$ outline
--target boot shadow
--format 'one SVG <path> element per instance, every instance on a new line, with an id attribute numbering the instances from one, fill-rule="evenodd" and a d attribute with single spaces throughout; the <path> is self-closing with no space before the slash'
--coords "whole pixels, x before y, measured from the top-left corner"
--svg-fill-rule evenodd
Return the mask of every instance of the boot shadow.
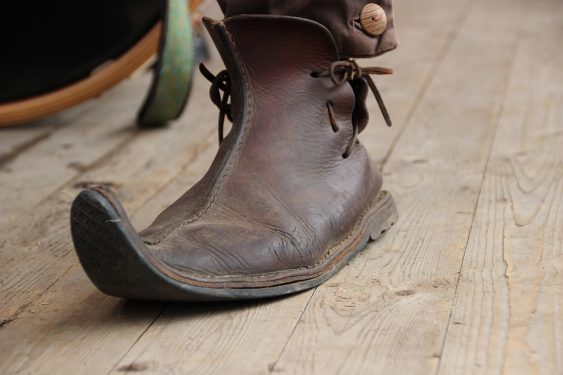
<path id="1" fill-rule="evenodd" d="M 206 316 L 220 315 L 232 313 L 248 309 L 263 308 L 281 302 L 290 296 L 283 296 L 256 300 L 229 301 L 211 302 L 166 302 L 133 300 L 122 300 L 115 308 L 115 313 L 124 316 L 138 316 L 139 312 L 146 311 L 154 311 L 154 308 L 160 307 L 161 309 L 159 316 L 168 315 L 175 317 L 196 319 Z"/>

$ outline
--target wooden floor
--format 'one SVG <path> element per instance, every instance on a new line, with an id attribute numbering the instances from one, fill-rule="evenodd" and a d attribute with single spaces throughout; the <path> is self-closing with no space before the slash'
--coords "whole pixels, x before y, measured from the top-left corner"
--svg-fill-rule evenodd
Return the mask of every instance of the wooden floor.
<path id="1" fill-rule="evenodd" d="M 331 281 L 315 289 L 289 298 L 260 302 L 208 304 L 141 303 L 114 299 L 97 292 L 78 265 L 69 234 L 69 210 L 72 199 L 84 187 L 103 183 L 114 188 L 138 228 L 142 228 L 204 174 L 217 149 L 216 130 L 217 111 L 207 98 L 208 84 L 199 78 L 184 118 L 167 129 L 138 132 L 132 122 L 149 83 L 147 75 L 137 76 L 96 101 L 27 127 L 0 131 L 0 374 L 100 374 L 129 372 L 195 374 L 456 374 L 460 373 L 563 374 L 563 0 L 449 0 L 396 1 L 401 47 L 377 63 L 397 69 L 395 76 L 377 78 L 397 126 L 386 129 L 372 100 L 372 122 L 361 139 L 384 170 L 386 190 L 393 192 L 402 217 L 384 239 L 372 244 Z M 210 64 L 216 71 L 220 66 L 216 60 Z"/>

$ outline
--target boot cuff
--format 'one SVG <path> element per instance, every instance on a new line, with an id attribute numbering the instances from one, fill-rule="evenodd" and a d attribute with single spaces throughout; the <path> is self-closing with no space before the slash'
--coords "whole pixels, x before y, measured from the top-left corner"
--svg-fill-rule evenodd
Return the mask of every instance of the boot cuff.
<path id="1" fill-rule="evenodd" d="M 392 0 L 218 0 L 221 7 L 226 17 L 247 14 L 261 14 L 290 16 L 306 18 L 323 24 L 332 34 L 338 46 L 341 57 L 371 57 L 380 55 L 396 48 L 398 44 L 398 38 L 394 23 Z M 384 10 L 387 21 L 386 26 L 382 32 L 376 32 L 380 35 L 370 34 L 361 18 L 364 7 L 369 4 L 376 4 Z"/>

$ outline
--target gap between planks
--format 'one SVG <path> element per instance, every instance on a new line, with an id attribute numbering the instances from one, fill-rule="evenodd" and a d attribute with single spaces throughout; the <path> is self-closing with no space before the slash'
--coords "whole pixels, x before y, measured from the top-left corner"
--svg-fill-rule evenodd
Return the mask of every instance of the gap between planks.
<path id="1" fill-rule="evenodd" d="M 26 151 L 47 138 L 61 128 L 72 124 L 78 117 L 86 115 L 96 101 L 89 101 L 83 104 L 46 119 L 37 121 L 24 125 L 20 125 L 16 127 L 4 127 L 0 133 L 0 138 L 2 141 L 0 144 L 0 168 L 14 159 L 20 154 Z"/>

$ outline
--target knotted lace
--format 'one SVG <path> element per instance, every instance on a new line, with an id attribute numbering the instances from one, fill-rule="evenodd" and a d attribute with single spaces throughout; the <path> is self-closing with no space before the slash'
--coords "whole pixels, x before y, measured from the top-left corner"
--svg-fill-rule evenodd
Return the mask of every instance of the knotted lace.
<path id="1" fill-rule="evenodd" d="M 218 125 L 219 143 L 222 143 L 224 138 L 224 129 L 225 117 L 232 123 L 232 113 L 230 100 L 231 94 L 231 82 L 227 70 L 223 70 L 216 75 L 213 75 L 202 63 L 199 66 L 201 74 L 212 84 L 210 90 L 210 97 L 213 103 L 218 107 L 220 112 Z"/>
<path id="2" fill-rule="evenodd" d="M 329 77 L 335 85 L 341 86 L 351 81 L 359 79 L 365 79 L 375 97 L 387 125 L 392 127 L 392 122 L 382 97 L 371 75 L 386 75 L 393 74 L 393 70 L 388 68 L 376 67 L 360 67 L 355 60 L 343 60 L 332 63 L 326 71 L 317 72 L 313 72 L 312 76 L 316 78 Z M 220 71 L 217 75 L 213 75 L 203 64 L 199 65 L 202 74 L 207 80 L 211 82 L 210 95 L 211 100 L 220 110 L 218 126 L 219 142 L 222 143 L 224 136 L 224 126 L 225 118 L 232 122 L 232 112 L 230 100 L 231 96 L 231 82 L 227 70 Z M 352 121 L 353 127 L 353 135 L 343 155 L 344 157 L 348 157 L 357 141 L 359 131 L 358 124 Z M 335 133 L 339 131 L 336 115 L 331 100 L 327 104 L 331 126 Z"/>
<path id="3" fill-rule="evenodd" d="M 319 72 L 313 72 L 313 77 L 330 77 L 333 83 L 339 87 L 351 81 L 359 79 L 365 79 L 373 94 L 378 104 L 387 125 L 392 127 L 392 122 L 389 114 L 382 97 L 371 75 L 386 75 L 393 74 L 393 70 L 388 68 L 378 67 L 360 67 L 358 63 L 354 60 L 344 60 L 334 62 L 329 66 L 328 70 Z M 357 142 L 359 131 L 357 122 L 352 121 L 353 127 L 353 135 L 343 155 L 346 159 L 350 155 L 354 146 Z M 336 133 L 339 129 L 332 102 L 330 100 L 327 104 L 331 126 Z"/>

